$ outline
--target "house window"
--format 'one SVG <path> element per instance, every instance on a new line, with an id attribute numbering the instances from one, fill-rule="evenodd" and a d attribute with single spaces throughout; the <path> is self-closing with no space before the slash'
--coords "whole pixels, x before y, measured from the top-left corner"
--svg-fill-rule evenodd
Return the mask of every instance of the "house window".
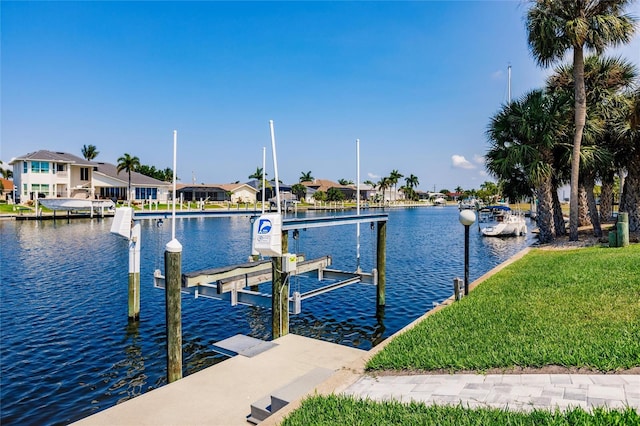
<path id="1" fill-rule="evenodd" d="M 24 174 L 28 173 L 28 164 L 25 160 L 23 163 L 23 172 Z M 26 189 L 25 192 L 26 194 Z"/>
<path id="2" fill-rule="evenodd" d="M 26 183 L 24 183 L 23 186 L 23 190 L 22 195 L 26 197 L 28 192 L 28 188 Z M 25 164 L 26 166 L 26 161 Z"/>
<path id="3" fill-rule="evenodd" d="M 65 169 L 64 164 L 56 164 L 56 171 L 61 172 L 63 172 Z"/>
<path id="4" fill-rule="evenodd" d="M 146 188 L 143 187 L 139 188 L 135 188 L 135 199 L 143 200 L 150 199 L 148 198 L 155 200 L 157 199 L 157 188 Z"/>
<path id="5" fill-rule="evenodd" d="M 36 193 L 40 196 L 45 196 L 45 197 L 49 195 L 49 184 L 32 184 L 31 186 L 32 192 Z"/>
<path id="6" fill-rule="evenodd" d="M 31 172 L 34 173 L 49 173 L 49 162 L 45 162 L 33 161 L 31 163 Z"/>
<path id="7" fill-rule="evenodd" d="M 81 168 L 80 169 L 80 180 L 83 181 L 88 181 L 89 179 L 89 168 L 85 167 Z"/>

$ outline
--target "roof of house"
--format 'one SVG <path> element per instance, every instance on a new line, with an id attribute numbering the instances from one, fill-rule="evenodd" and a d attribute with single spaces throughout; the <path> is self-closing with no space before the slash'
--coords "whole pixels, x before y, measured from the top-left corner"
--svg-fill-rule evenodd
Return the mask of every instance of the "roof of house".
<path id="1" fill-rule="evenodd" d="M 14 182 L 11 180 L 3 178 L 0 178 L 0 181 L 2 186 L 2 190 L 5 192 L 9 192 L 13 191 L 14 186 Z"/>
<path id="2" fill-rule="evenodd" d="M 127 173 L 123 171 L 117 173 L 117 166 L 110 163 L 102 162 L 90 161 L 72 154 L 63 152 L 56 152 L 45 150 L 41 150 L 21 156 L 12 159 L 9 164 L 12 164 L 18 161 L 48 161 L 71 164 L 79 166 L 94 167 L 94 173 L 99 173 L 105 176 L 127 183 L 129 178 Z M 131 185 L 142 185 L 165 186 L 170 184 L 142 174 L 137 172 L 131 171 Z"/>
<path id="3" fill-rule="evenodd" d="M 355 186 L 351 185 L 342 185 L 333 181 L 324 179 L 316 179 L 313 181 L 307 181 L 301 182 L 302 185 L 321 191 L 326 192 L 329 188 L 348 189 L 355 190 Z"/>
<path id="4" fill-rule="evenodd" d="M 12 164 L 18 161 L 52 161 L 64 163 L 71 163 L 81 165 L 91 165 L 92 162 L 83 158 L 64 152 L 57 152 L 45 150 L 41 150 L 23 155 L 12 159 L 8 164 Z"/>
<path id="5" fill-rule="evenodd" d="M 94 173 L 99 173 L 114 179 L 120 180 L 126 183 L 128 182 L 128 173 L 123 170 L 118 173 L 116 165 L 104 162 L 90 162 L 89 166 L 98 167 L 94 169 Z M 144 175 L 133 170 L 131 173 L 131 184 L 136 185 L 168 186 L 172 183 L 161 181 L 152 177 Z"/>
<path id="6" fill-rule="evenodd" d="M 216 184 L 206 184 L 202 183 L 200 184 L 177 184 L 176 187 L 179 190 L 201 189 L 205 189 L 227 191 L 233 192 L 239 189 L 247 189 L 252 191 L 257 192 L 257 189 L 247 184 L 243 183 Z"/>

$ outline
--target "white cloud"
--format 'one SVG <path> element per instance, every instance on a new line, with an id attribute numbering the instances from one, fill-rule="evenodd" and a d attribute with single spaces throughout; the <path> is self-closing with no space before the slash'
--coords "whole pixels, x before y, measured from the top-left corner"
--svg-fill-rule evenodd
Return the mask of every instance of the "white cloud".
<path id="1" fill-rule="evenodd" d="M 477 154 L 474 154 L 474 158 L 473 161 L 478 164 L 480 165 L 484 165 L 485 159 L 485 157 L 481 155 Z"/>
<path id="2" fill-rule="evenodd" d="M 371 172 L 368 172 L 367 175 L 370 179 L 374 180 L 375 179 L 379 179 L 380 177 L 380 176 L 375 174 Z"/>
<path id="3" fill-rule="evenodd" d="M 464 156 L 458 155 L 452 155 L 451 160 L 452 158 L 452 167 L 456 168 L 467 169 L 474 169 L 475 167 L 472 163 L 467 160 Z"/>
<path id="4" fill-rule="evenodd" d="M 504 72 L 501 70 L 500 70 L 493 72 L 491 75 L 491 79 L 494 80 L 502 80 L 504 77 Z"/>

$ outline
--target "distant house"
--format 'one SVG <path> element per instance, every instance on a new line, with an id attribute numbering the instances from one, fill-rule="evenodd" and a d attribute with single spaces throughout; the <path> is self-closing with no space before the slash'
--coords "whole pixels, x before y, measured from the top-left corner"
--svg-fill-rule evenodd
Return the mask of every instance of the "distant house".
<path id="1" fill-rule="evenodd" d="M 258 190 L 247 184 L 234 183 L 232 184 L 178 184 L 176 188 L 177 193 L 176 197 L 185 201 L 229 201 L 232 203 L 255 203 Z"/>
<path id="2" fill-rule="evenodd" d="M 297 198 L 292 195 L 292 186 L 281 183 L 278 184 L 281 199 L 286 199 L 288 200 Z M 270 200 L 276 197 L 276 189 L 275 180 L 271 180 L 266 182 L 265 189 L 265 200 Z M 262 198 L 262 181 L 255 179 L 245 183 L 258 191 L 256 194 L 256 199 L 261 202 Z"/>
<path id="3" fill-rule="evenodd" d="M 117 166 L 109 163 L 90 161 L 69 153 L 41 150 L 14 158 L 9 163 L 13 168 L 14 183 L 17 187 L 18 199 L 23 202 L 37 198 L 78 198 L 126 200 L 129 182 L 129 176 L 125 171 L 117 172 Z M 131 171 L 131 193 L 129 198 L 133 201 L 150 200 L 166 202 L 171 184 Z"/>
<path id="4" fill-rule="evenodd" d="M 0 200 L 7 201 L 12 200 L 14 195 L 14 185 L 13 181 L 5 178 L 0 178 Z"/>
<path id="5" fill-rule="evenodd" d="M 300 183 L 313 191 L 307 191 L 308 194 L 311 193 L 311 199 L 306 202 L 313 202 L 312 196 L 314 192 L 321 191 L 327 193 L 328 189 L 334 188 L 338 190 L 344 194 L 346 200 L 351 200 L 356 198 L 356 189 L 355 185 L 342 185 L 338 183 L 328 180 L 324 179 L 316 179 L 313 181 L 307 181 Z M 361 192 L 361 198 L 363 195 Z"/>

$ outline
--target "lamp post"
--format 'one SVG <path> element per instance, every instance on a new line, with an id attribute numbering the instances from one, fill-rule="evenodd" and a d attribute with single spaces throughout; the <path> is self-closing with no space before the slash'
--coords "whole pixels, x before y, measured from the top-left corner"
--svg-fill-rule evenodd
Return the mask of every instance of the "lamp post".
<path id="1" fill-rule="evenodd" d="M 465 243 L 464 274 L 464 292 L 465 296 L 468 295 L 469 289 L 469 230 L 470 226 L 474 223 L 476 219 L 476 215 L 473 210 L 465 209 L 460 212 L 459 216 L 459 220 L 461 224 L 465 226 Z"/>

